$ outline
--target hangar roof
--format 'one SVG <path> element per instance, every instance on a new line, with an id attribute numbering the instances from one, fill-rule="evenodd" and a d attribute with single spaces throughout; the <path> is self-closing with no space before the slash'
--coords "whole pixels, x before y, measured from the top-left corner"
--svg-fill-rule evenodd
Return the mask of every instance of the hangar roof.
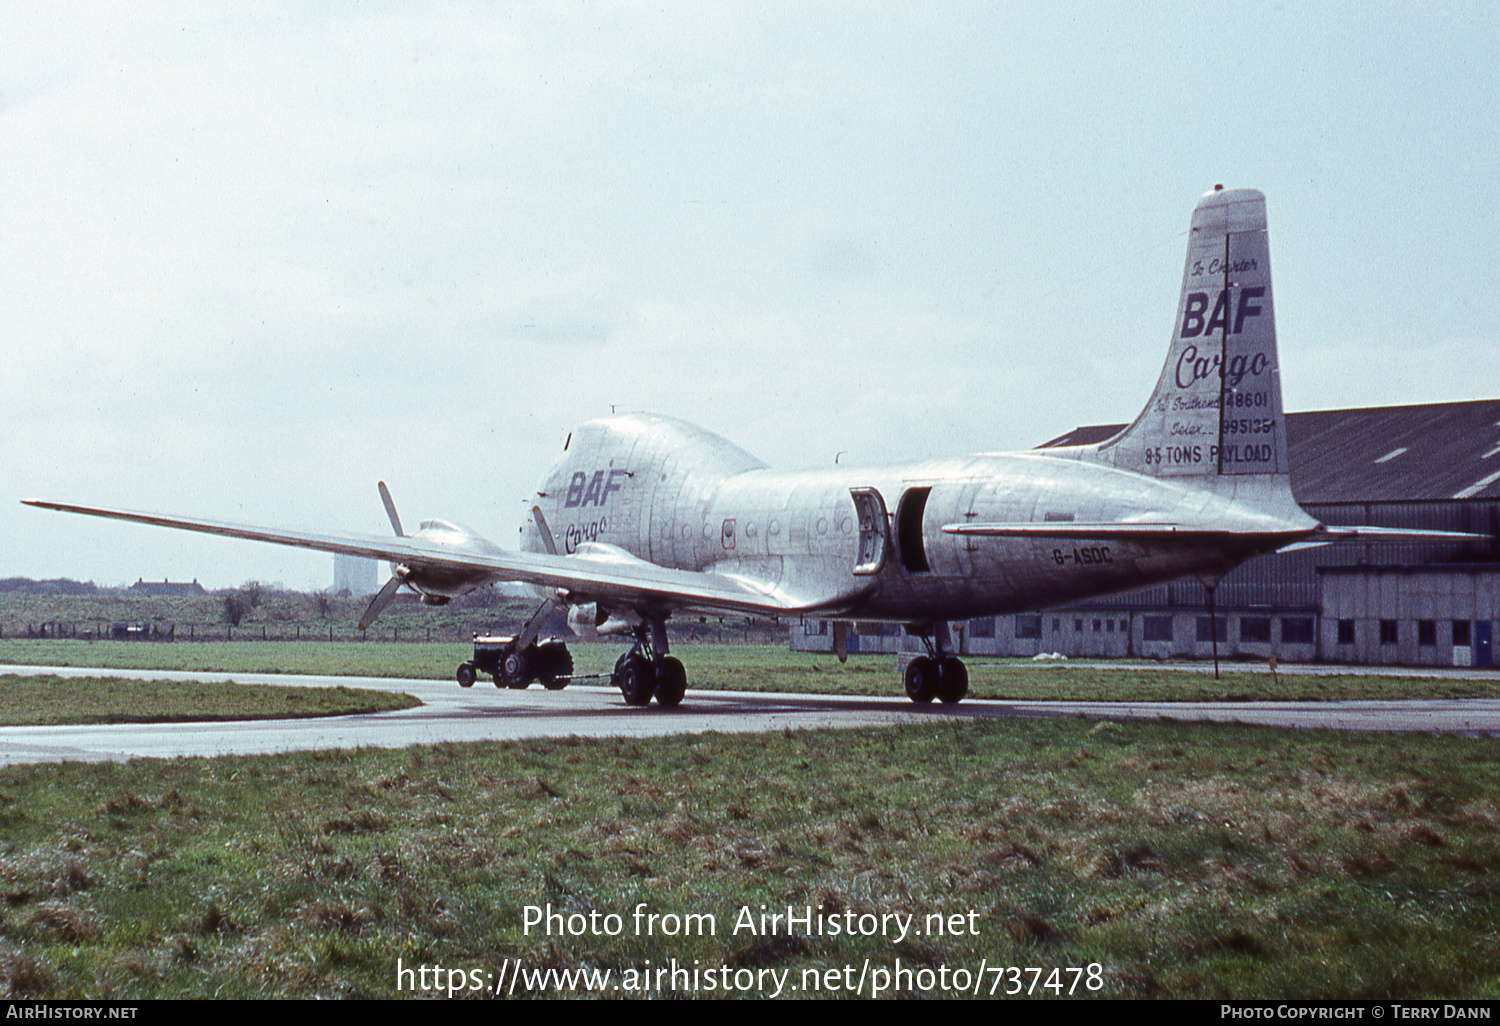
<path id="1" fill-rule="evenodd" d="M 1500 403 L 1499 399 L 1470 402 L 1293 413 L 1286 416 L 1289 459 L 1293 490 L 1301 503 L 1329 503 L 1500 498 Z M 1127 425 L 1082 426 L 1037 448 L 1095 444 L 1115 435 Z"/>

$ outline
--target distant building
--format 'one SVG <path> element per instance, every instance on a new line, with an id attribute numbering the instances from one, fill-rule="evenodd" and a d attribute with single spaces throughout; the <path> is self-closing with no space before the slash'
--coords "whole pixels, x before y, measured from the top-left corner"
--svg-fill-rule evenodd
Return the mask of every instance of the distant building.
<path id="1" fill-rule="evenodd" d="M 172 582 L 165 580 L 161 582 L 147 582 L 141 578 L 127 590 L 137 594 L 149 596 L 180 597 L 205 595 L 206 591 L 195 578 L 191 583 Z"/>
<path id="2" fill-rule="evenodd" d="M 378 560 L 339 554 L 334 554 L 334 579 L 333 590 L 335 594 L 341 594 L 346 591 L 352 596 L 361 597 L 373 594 L 379 589 Z"/>
<path id="3" fill-rule="evenodd" d="M 1362 525 L 1462 531 L 1490 536 L 1488 541 L 1345 543 L 1255 558 L 1226 575 L 1215 590 L 1215 617 L 1208 616 L 1206 591 L 1196 579 L 1184 579 L 1074 606 L 954 623 L 963 654 L 1025 656 L 1054 652 L 1083 658 L 1211 656 L 1216 638 L 1220 657 L 1408 665 L 1492 666 L 1500 623 L 1500 399 L 1473 402 L 1300 413 L 1286 416 L 1291 488 L 1309 515 L 1332 525 Z M 903 641 L 899 625 L 855 623 L 849 651 L 898 652 Z M 809 621 L 792 627 L 792 648 L 829 652 L 833 638 L 825 623 Z M 1038 448 L 1098 443 L 1121 431 L 1125 424 L 1079 428 Z"/>

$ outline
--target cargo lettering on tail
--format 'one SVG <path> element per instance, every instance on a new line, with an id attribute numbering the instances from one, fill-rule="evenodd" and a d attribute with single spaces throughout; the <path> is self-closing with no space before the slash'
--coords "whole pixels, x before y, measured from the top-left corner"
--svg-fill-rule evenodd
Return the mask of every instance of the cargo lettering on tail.
<path id="1" fill-rule="evenodd" d="M 1134 424 L 1100 449 L 1118 466 L 1160 477 L 1270 475 L 1284 480 L 1287 470 L 1264 197 L 1251 189 L 1210 192 L 1194 211 L 1179 307 L 1168 357 L 1154 395 Z"/>

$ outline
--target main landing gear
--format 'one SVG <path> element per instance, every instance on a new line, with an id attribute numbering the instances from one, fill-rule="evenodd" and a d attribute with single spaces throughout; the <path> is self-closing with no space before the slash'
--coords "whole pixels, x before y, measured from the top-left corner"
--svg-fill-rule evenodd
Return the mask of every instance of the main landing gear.
<path id="1" fill-rule="evenodd" d="M 669 654 L 664 619 L 656 618 L 634 627 L 635 644 L 617 662 L 610 682 L 619 689 L 627 705 L 645 707 L 655 698 L 659 707 L 672 708 L 681 703 L 686 691 L 686 671 L 681 661 Z"/>
<path id="2" fill-rule="evenodd" d="M 962 660 L 951 654 L 951 637 L 946 623 L 939 623 L 935 628 L 930 625 L 908 626 L 907 632 L 921 637 L 928 654 L 915 656 L 907 665 L 904 678 L 907 695 L 916 704 L 929 704 L 935 697 L 945 704 L 957 704 L 967 695 L 969 682 L 967 669 Z"/>

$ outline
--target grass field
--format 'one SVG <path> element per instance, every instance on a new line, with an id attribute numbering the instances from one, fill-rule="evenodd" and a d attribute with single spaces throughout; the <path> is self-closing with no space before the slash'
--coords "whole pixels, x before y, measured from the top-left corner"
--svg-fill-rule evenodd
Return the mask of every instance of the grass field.
<path id="1" fill-rule="evenodd" d="M 878 730 L 592 741 L 578 739 L 0 769 L 0 997 L 374 997 L 440 990 L 474 998 L 497 985 L 524 995 L 581 995 L 600 985 L 609 996 L 846 995 L 855 987 L 938 997 L 953 993 L 1152 997 L 1500 997 L 1500 749 L 1493 738 L 1332 734 L 1199 725 L 963 720 Z M 1487 683 L 1365 677 L 1272 679 L 1264 672 L 1213 678 L 1147 667 L 1111 670 L 974 663 L 975 694 L 1024 697 L 1404 697 L 1490 690 Z M 39 655 L 184 668 L 448 676 L 468 645 L 150 645 L 6 641 L 0 659 L 36 663 Z M 774 647 L 681 646 L 694 686 L 900 694 L 891 657 L 838 662 Z M 852 936 L 785 922 L 787 909 L 871 929 Z M 574 645 L 580 671 L 607 670 L 622 647 Z M 529 909 L 554 912 L 557 929 L 527 928 Z M 784 916 L 769 932 L 742 929 L 764 912 Z M 699 976 L 650 975 L 674 964 Z M 999 966 L 1037 967 L 1041 973 L 996 973 Z"/>
<path id="2" fill-rule="evenodd" d="M 1217 682 L 1210 674 L 1153 665 L 1122 666 L 1101 670 L 1078 666 L 969 658 L 973 697 L 1027 699 L 1197 701 L 1373 699 L 1493 697 L 1500 692 L 1500 676 L 1485 681 L 1380 676 L 1350 671 L 1336 676 L 1272 675 L 1265 667 L 1230 664 Z M 0 664 L 95 666 L 118 668 L 452 679 L 456 666 L 473 655 L 469 643 L 257 642 L 170 644 L 0 639 Z M 687 667 L 690 688 L 899 696 L 903 692 L 893 655 L 858 656 L 841 665 L 832 655 L 792 652 L 783 645 L 686 644 L 673 647 Z M 607 673 L 627 646 L 621 641 L 583 643 L 569 642 L 578 673 Z"/>
<path id="3" fill-rule="evenodd" d="M 321 688 L 215 683 L 192 683 L 111 678 L 77 678 L 48 675 L 25 676 L 0 674 L 0 725 L 34 725 L 96 723 L 196 722 L 223 720 L 262 720 L 362 714 L 409 708 L 422 703 L 406 694 L 345 687 Z"/>
<path id="4" fill-rule="evenodd" d="M 1307 734 L 1241 728 L 1059 721 L 929 723 L 885 730 L 690 737 L 649 742 L 564 740 L 105 765 L 20 766 L 1 770 L 0 993 L 14 997 L 395 996 L 402 967 L 442 967 L 444 975 L 407 976 L 401 990 L 518 981 L 518 992 L 581 993 L 584 982 L 531 974 L 591 970 L 637 994 L 641 969 L 677 965 L 719 970 L 751 992 L 846 994 L 860 976 L 915 994 L 1016 986 L 994 966 L 1041 967 L 1036 995 L 1053 996 L 1046 983 L 1106 997 L 1500 997 L 1500 776 L 1491 738 Z M 828 936 L 804 924 L 763 934 L 733 928 L 766 911 L 815 909 L 829 917 L 908 916 L 919 931 L 938 916 L 957 933 L 861 936 Z M 526 930 L 527 905 L 600 925 L 575 937 Z M 632 910 L 659 915 L 656 932 L 636 929 Z M 621 916 L 618 937 L 603 934 L 609 913 Z M 692 921 L 695 935 L 661 935 Z"/>

